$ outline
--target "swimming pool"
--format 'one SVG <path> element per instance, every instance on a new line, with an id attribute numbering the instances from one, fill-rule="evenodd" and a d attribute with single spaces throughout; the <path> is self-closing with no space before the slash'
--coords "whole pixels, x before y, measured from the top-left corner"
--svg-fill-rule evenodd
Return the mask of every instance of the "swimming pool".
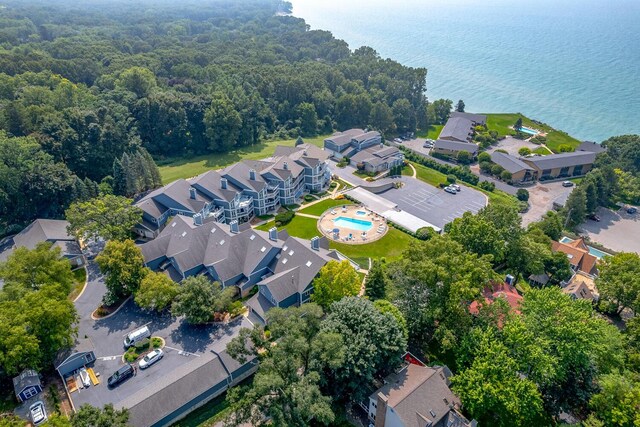
<path id="1" fill-rule="evenodd" d="M 610 254 L 597 249 L 591 246 L 587 245 L 590 254 L 594 256 L 599 259 L 601 259 L 605 256 L 611 255 Z M 573 239 L 571 239 L 565 236 L 559 241 L 562 243 L 569 243 L 573 241 Z"/>
<path id="2" fill-rule="evenodd" d="M 361 231 L 369 231 L 372 227 L 372 222 L 370 221 L 356 219 L 344 217 L 338 217 L 333 221 L 335 226 L 340 227 Z"/>
<path id="3" fill-rule="evenodd" d="M 357 212 L 356 210 L 356 215 L 361 216 L 366 216 L 367 214 L 367 212 L 366 211 L 358 210 Z"/>
<path id="4" fill-rule="evenodd" d="M 522 128 L 521 126 L 521 132 L 533 135 L 537 135 L 538 133 L 538 131 L 523 126 Z"/>

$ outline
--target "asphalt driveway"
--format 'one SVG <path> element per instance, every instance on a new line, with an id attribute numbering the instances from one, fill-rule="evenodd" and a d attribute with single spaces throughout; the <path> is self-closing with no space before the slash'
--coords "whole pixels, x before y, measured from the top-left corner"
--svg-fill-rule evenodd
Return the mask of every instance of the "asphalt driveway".
<path id="1" fill-rule="evenodd" d="M 487 197 L 478 191 L 462 185 L 462 190 L 456 194 L 449 194 L 438 188 L 411 177 L 404 176 L 400 179 L 404 184 L 400 189 L 391 189 L 378 195 L 396 204 L 400 209 L 441 228 L 446 224 L 461 216 L 468 211 L 475 213 L 487 205 Z"/>
<path id="2" fill-rule="evenodd" d="M 172 317 L 169 313 L 161 314 L 144 311 L 137 307 L 132 300 L 128 300 L 118 312 L 109 317 L 98 320 L 91 319 L 91 314 L 99 305 L 106 290 L 103 280 L 95 263 L 91 261 L 88 267 L 89 279 L 86 289 L 75 303 L 80 318 L 78 337 L 92 340 L 97 360 L 94 365 L 94 369 L 100 378 L 101 384 L 71 393 L 71 397 L 76 408 L 86 403 L 100 407 L 107 403 L 116 403 L 160 379 L 169 372 L 190 362 L 199 357 L 210 357 L 212 351 L 219 352 L 224 350 L 227 344 L 239 331 L 242 327 L 252 327 L 251 322 L 243 316 L 225 325 L 211 325 L 195 326 L 187 324 L 182 318 Z M 107 378 L 123 364 L 122 357 L 124 353 L 123 339 L 124 335 L 146 324 L 154 335 L 163 338 L 166 344 L 164 348 L 165 355 L 163 359 L 144 371 L 138 370 L 137 375 L 113 389 L 109 389 L 106 385 Z"/>
<path id="3" fill-rule="evenodd" d="M 635 252 L 640 254 L 640 213 L 633 214 L 629 214 L 623 209 L 616 211 L 603 208 L 599 208 L 597 214 L 602 221 L 598 222 L 588 220 L 580 226 L 581 234 L 586 234 L 592 241 L 597 242 L 608 248 L 617 252 Z"/>

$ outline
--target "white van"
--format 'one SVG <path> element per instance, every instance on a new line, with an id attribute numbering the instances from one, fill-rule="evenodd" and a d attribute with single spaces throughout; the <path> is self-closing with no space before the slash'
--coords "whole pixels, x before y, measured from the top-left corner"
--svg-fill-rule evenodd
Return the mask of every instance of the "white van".
<path id="1" fill-rule="evenodd" d="M 124 348 L 128 348 L 143 340 L 151 337 L 151 333 L 148 327 L 144 326 L 127 334 L 124 340 Z"/>

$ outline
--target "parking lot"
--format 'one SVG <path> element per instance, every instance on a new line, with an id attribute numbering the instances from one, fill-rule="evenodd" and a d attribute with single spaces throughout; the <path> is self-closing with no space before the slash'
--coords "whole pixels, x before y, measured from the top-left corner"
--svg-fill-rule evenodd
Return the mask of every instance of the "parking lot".
<path id="1" fill-rule="evenodd" d="M 588 220 L 579 227 L 582 234 L 586 234 L 592 241 L 597 242 L 610 249 L 617 252 L 633 252 L 640 253 L 640 213 L 629 214 L 623 209 L 616 211 L 600 208 L 597 213 L 601 220 L 600 222 Z"/>
<path id="2" fill-rule="evenodd" d="M 101 407 L 107 403 L 118 403 L 147 387 L 151 387 L 170 373 L 200 358 L 212 358 L 212 351 L 219 352 L 224 350 L 228 342 L 234 337 L 242 327 L 252 327 L 252 323 L 243 316 L 225 325 L 210 325 L 194 326 L 167 314 L 161 315 L 141 310 L 130 300 L 116 313 L 109 317 L 99 320 L 91 320 L 91 313 L 99 304 L 105 289 L 103 281 L 92 262 L 89 267 L 90 280 L 85 291 L 75 303 L 80 317 L 78 337 L 89 338 L 93 345 L 96 358 L 93 368 L 100 380 L 101 384 L 69 393 L 76 409 L 85 404 Z M 107 388 L 107 378 L 124 364 L 122 357 L 125 350 L 123 342 L 124 335 L 146 324 L 153 335 L 165 339 L 164 355 L 163 359 L 145 370 L 137 369 L 137 374 L 114 388 Z"/>
<path id="3" fill-rule="evenodd" d="M 480 192 L 462 185 L 462 190 L 456 194 L 449 194 L 440 189 L 410 177 L 402 177 L 401 179 L 404 184 L 400 189 L 392 189 L 380 194 L 380 196 L 396 204 L 401 209 L 415 216 L 441 228 L 446 224 L 461 216 L 468 211 L 475 213 L 487 205 L 487 197 Z"/>

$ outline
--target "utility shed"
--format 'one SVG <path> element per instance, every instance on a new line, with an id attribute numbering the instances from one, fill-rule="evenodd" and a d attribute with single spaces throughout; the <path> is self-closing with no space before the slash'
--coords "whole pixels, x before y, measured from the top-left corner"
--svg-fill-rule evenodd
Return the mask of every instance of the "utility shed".
<path id="1" fill-rule="evenodd" d="M 58 355 L 55 362 L 55 367 L 61 377 L 64 378 L 79 369 L 93 363 L 96 359 L 92 342 L 88 339 L 84 339 L 79 341 L 74 348 L 61 351 Z"/>
<path id="2" fill-rule="evenodd" d="M 31 369 L 25 369 L 17 376 L 13 378 L 13 383 L 15 395 L 19 402 L 24 402 L 42 392 L 43 389 L 38 372 Z"/>

